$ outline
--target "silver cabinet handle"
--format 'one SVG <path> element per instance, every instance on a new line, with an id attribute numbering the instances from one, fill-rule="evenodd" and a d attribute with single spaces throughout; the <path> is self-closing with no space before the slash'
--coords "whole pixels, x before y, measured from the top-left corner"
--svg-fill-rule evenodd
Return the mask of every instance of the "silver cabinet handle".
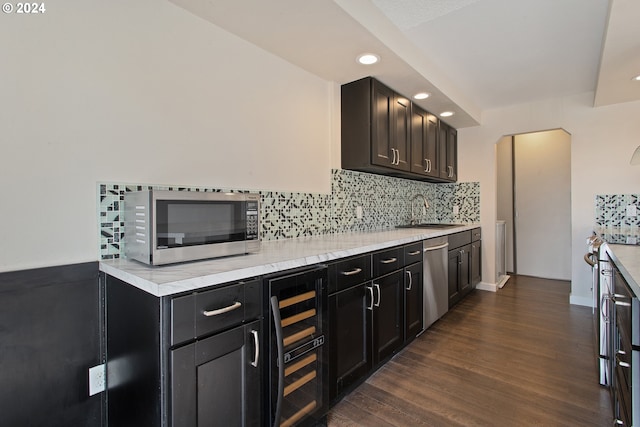
<path id="1" fill-rule="evenodd" d="M 408 255 L 414 256 L 420 254 L 421 251 L 419 250 L 415 251 L 413 251 L 408 253 Z"/>
<path id="2" fill-rule="evenodd" d="M 451 178 L 453 177 L 453 166 L 447 166 L 448 172 L 449 170 L 448 175 L 448 177 Z"/>
<path id="3" fill-rule="evenodd" d="M 624 422 L 623 421 L 619 419 L 615 419 L 613 425 L 616 426 L 620 425 L 624 425 Z"/>
<path id="4" fill-rule="evenodd" d="M 227 307 L 226 307 L 219 309 L 208 311 L 203 311 L 203 314 L 208 317 L 214 316 L 226 313 L 237 309 L 241 307 L 242 303 L 237 301 L 233 304 Z"/>
<path id="5" fill-rule="evenodd" d="M 374 305 L 375 307 L 379 307 L 380 303 L 381 296 L 380 289 L 379 285 L 378 284 L 374 284 L 375 289 L 376 287 L 377 293 L 377 301 Z"/>
<path id="6" fill-rule="evenodd" d="M 389 264 L 397 261 L 397 258 L 394 257 L 389 259 L 383 260 L 379 261 L 383 264 Z"/>
<path id="7" fill-rule="evenodd" d="M 251 364 L 254 367 L 258 367 L 258 362 L 260 350 L 259 349 L 259 336 L 258 331 L 254 330 L 250 330 L 254 338 L 255 349 L 254 354 L 254 358 Z"/>
<path id="8" fill-rule="evenodd" d="M 432 171 L 432 167 L 431 160 L 429 159 L 424 159 L 425 161 L 425 168 L 424 172 L 429 173 Z"/>
<path id="9" fill-rule="evenodd" d="M 410 291 L 412 287 L 412 275 L 410 271 L 406 271 L 407 275 L 408 275 L 409 283 L 407 288 L 405 289 L 408 291 Z"/>
<path id="10" fill-rule="evenodd" d="M 352 276 L 360 273 L 363 270 L 360 268 L 356 268 L 350 271 L 344 271 L 340 273 L 344 276 Z"/>
<path id="11" fill-rule="evenodd" d="M 391 148 L 393 157 L 392 162 L 391 164 L 394 165 L 396 164 L 396 150 L 393 148 Z"/>
<path id="12" fill-rule="evenodd" d="M 396 165 L 399 165 L 400 163 L 400 153 L 399 149 L 396 149 L 397 155 Z"/>
<path id="13" fill-rule="evenodd" d="M 629 363 L 618 360 L 618 365 L 625 368 L 630 368 L 630 364 Z"/>
<path id="14" fill-rule="evenodd" d="M 371 311 L 373 310 L 374 302 L 374 297 L 373 288 L 368 286 L 365 288 L 370 292 L 371 304 L 370 306 L 367 306 L 367 309 Z"/>

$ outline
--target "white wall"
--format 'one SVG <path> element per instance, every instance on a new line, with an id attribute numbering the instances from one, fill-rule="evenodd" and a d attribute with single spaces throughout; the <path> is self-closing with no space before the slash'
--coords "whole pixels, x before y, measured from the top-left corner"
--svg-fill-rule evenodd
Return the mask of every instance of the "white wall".
<path id="1" fill-rule="evenodd" d="M 479 180 L 481 184 L 481 220 L 483 231 L 483 271 L 483 281 L 490 282 L 495 276 L 495 247 L 496 185 L 495 144 L 505 135 L 560 128 L 564 129 L 571 134 L 572 147 L 571 173 L 572 191 L 572 281 L 571 302 L 575 304 L 591 305 L 590 270 L 582 259 L 586 248 L 585 238 L 590 234 L 594 222 L 596 194 L 626 194 L 640 192 L 640 167 L 628 165 L 631 155 L 640 142 L 640 101 L 597 108 L 592 107 L 593 94 L 587 93 L 581 95 L 487 111 L 483 113 L 482 126 L 462 129 L 458 132 L 459 156 L 459 180 L 464 181 Z"/>
<path id="2" fill-rule="evenodd" d="M 126 1 L 102 1 L 70 0 L 48 3 L 45 15 L 2 15 L 0 27 L 0 100 L 0 138 L 3 146 L 0 161 L 0 199 L 3 205 L 0 226 L 0 271 L 97 260 L 98 255 L 96 182 L 123 182 L 315 192 L 329 192 L 335 122 L 336 87 L 192 15 L 169 2 L 148 0 Z"/>

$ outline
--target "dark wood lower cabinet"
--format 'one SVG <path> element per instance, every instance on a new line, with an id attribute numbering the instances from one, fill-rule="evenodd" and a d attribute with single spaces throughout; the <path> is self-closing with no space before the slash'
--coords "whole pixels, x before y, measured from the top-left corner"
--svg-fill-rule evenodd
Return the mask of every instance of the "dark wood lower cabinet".
<path id="1" fill-rule="evenodd" d="M 157 297 L 111 276 L 105 275 L 106 300 L 108 424 L 116 426 L 160 426 L 185 427 L 219 425 L 232 426 L 264 426 L 263 389 L 264 358 L 261 348 L 264 342 L 261 307 L 262 282 L 257 280 L 223 285 L 173 296 Z"/>
<path id="2" fill-rule="evenodd" d="M 374 300 L 372 309 L 373 315 L 373 346 L 374 366 L 383 361 L 403 345 L 404 323 L 404 283 L 402 270 L 400 270 L 373 280 L 372 287 Z"/>
<path id="3" fill-rule="evenodd" d="M 472 290 L 470 271 L 471 245 L 469 244 L 449 251 L 448 270 L 449 307 L 451 307 L 461 300 L 467 294 Z"/>
<path id="4" fill-rule="evenodd" d="M 482 273 L 481 263 L 482 259 L 481 254 L 481 241 L 474 241 L 471 245 L 471 252 L 470 256 L 471 272 L 470 271 L 471 279 L 470 277 L 472 287 L 481 282 L 482 278 Z"/>
<path id="5" fill-rule="evenodd" d="M 405 313 L 404 332 L 404 339 L 407 343 L 423 330 L 423 263 L 420 262 L 404 268 L 405 276 L 405 292 L 404 309 Z"/>
<path id="6" fill-rule="evenodd" d="M 262 321 L 256 321 L 176 349 L 170 352 L 171 392 L 171 414 L 172 426 L 196 426 L 201 427 L 213 425 L 223 420 L 226 426 L 260 426 L 262 421 L 261 386 L 262 364 L 259 359 L 259 339 L 262 335 Z"/>
<path id="7" fill-rule="evenodd" d="M 329 397 L 331 401 L 368 373 L 372 366 L 371 347 L 371 317 L 370 312 L 367 308 L 368 292 L 366 284 L 362 283 L 351 288 L 330 296 L 328 313 L 330 321 L 329 370 Z"/>

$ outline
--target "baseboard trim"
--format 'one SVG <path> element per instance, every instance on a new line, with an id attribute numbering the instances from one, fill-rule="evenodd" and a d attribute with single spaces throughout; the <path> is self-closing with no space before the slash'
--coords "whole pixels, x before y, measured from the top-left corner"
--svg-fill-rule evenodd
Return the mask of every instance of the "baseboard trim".
<path id="1" fill-rule="evenodd" d="M 569 301 L 571 305 L 577 305 L 589 307 L 593 307 L 593 301 L 592 297 L 574 296 L 572 293 L 570 296 L 570 301 Z"/>
<path id="2" fill-rule="evenodd" d="M 476 289 L 477 289 L 485 291 L 496 292 L 498 288 L 496 284 L 489 283 L 483 282 L 481 282 L 476 285 Z"/>

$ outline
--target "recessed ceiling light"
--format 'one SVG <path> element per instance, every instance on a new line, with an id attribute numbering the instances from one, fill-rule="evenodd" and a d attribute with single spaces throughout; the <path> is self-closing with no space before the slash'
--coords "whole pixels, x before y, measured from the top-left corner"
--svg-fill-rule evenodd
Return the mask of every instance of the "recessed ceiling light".
<path id="1" fill-rule="evenodd" d="M 631 79 L 634 81 L 640 81 L 640 75 L 638 75 L 634 77 Z"/>
<path id="2" fill-rule="evenodd" d="M 357 61 L 361 64 L 365 65 L 369 65 L 377 63 L 380 59 L 381 58 L 377 55 L 369 53 L 366 53 L 362 54 L 357 57 Z"/>
<path id="3" fill-rule="evenodd" d="M 428 98 L 430 95 L 430 94 L 425 92 L 421 92 L 414 95 L 414 98 L 420 100 Z"/>
<path id="4" fill-rule="evenodd" d="M 450 111 L 445 111 L 440 114 L 441 117 L 449 117 L 454 115 L 454 112 Z"/>

